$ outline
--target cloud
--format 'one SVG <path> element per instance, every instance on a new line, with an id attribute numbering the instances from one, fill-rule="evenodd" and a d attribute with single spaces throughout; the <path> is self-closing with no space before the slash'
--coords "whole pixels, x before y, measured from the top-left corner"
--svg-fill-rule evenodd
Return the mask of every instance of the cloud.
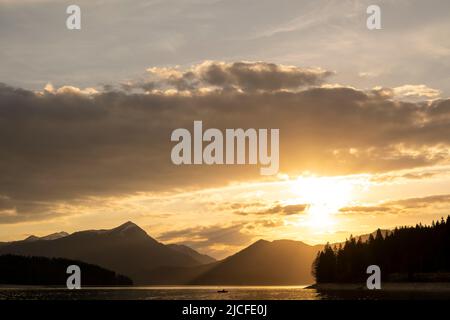
<path id="1" fill-rule="evenodd" d="M 39 204 L 54 206 L 91 197 L 106 197 L 144 192 L 171 192 L 223 185 L 234 182 L 260 179 L 259 166 L 174 166 L 169 157 L 174 144 L 170 140 L 171 132 L 179 127 L 192 130 L 193 120 L 202 120 L 205 128 L 280 128 L 280 172 L 296 175 L 306 170 L 320 175 L 362 173 L 385 173 L 397 170 L 448 164 L 450 143 L 450 99 L 441 99 L 426 103 L 397 101 L 376 91 L 366 91 L 345 87 L 306 87 L 301 90 L 286 91 L 281 90 L 323 81 L 323 73 L 310 75 L 302 69 L 263 63 L 250 64 L 246 62 L 226 63 L 209 63 L 192 66 L 193 77 L 202 83 L 193 87 L 216 84 L 222 88 L 238 86 L 241 90 L 214 90 L 206 92 L 193 91 L 188 96 L 176 90 L 172 95 L 150 91 L 143 93 L 120 90 L 91 92 L 51 88 L 39 93 L 2 84 L 0 88 L 0 196 L 8 197 L 8 207 L 1 212 L 0 216 L 11 216 L 12 208 L 16 208 L 16 221 L 39 219 L 46 214 L 58 216 L 61 211 L 48 209 Z M 171 70 L 154 71 L 167 78 L 176 77 L 186 80 L 188 70 L 173 74 Z M 271 84 L 264 82 L 267 76 Z"/>
<path id="2" fill-rule="evenodd" d="M 198 0 L 170 2 L 139 0 L 131 1 L 125 7 L 121 1 L 110 1 L 106 7 L 103 0 L 78 0 L 77 4 L 88 13 L 83 19 L 89 29 L 82 28 L 82 37 L 68 37 L 64 22 L 64 2 L 53 0 L 3 0 L 0 15 L 2 40 L 9 45 L 2 48 L 1 78 L 23 87 L 37 89 L 50 80 L 57 84 L 65 83 L 69 78 L 74 86 L 89 86 L 138 73 L 150 60 L 153 65 L 164 66 L 176 63 L 184 65 L 207 58 L 227 60 L 249 58 L 265 61 L 271 59 L 291 64 L 300 61 L 308 66 L 325 65 L 332 70 L 338 69 L 348 71 L 337 76 L 337 81 L 367 87 L 385 83 L 424 83 L 444 91 L 445 96 L 449 96 L 449 41 L 448 37 L 449 23 L 447 16 L 450 6 L 447 1 L 435 1 L 431 7 L 420 1 L 408 1 L 408 15 L 404 15 L 405 4 L 390 0 L 383 1 L 383 10 L 390 13 L 383 16 L 383 24 L 389 27 L 384 30 L 385 37 L 376 39 L 368 37 L 364 19 L 366 9 L 370 2 L 324 0 L 317 2 L 293 0 L 284 1 L 282 7 L 276 2 L 264 2 L 264 9 L 255 14 L 255 6 L 260 5 L 258 1 L 231 2 Z M 359 71 L 381 74 L 374 79 L 358 78 Z M 34 54 L 31 59 L 25 48 L 31 48 Z"/>
<path id="3" fill-rule="evenodd" d="M 261 202 L 224 202 L 226 203 L 221 203 L 216 206 L 216 209 L 221 210 L 241 210 L 251 208 L 255 208 L 264 207 L 264 204 Z"/>
<path id="4" fill-rule="evenodd" d="M 444 194 L 442 195 L 437 195 L 422 197 L 409 198 L 397 200 L 386 201 L 374 206 L 369 205 L 365 206 L 353 206 L 341 208 L 339 213 L 346 214 L 398 214 L 405 213 L 412 214 L 419 211 L 422 215 L 428 212 L 435 214 L 441 212 L 438 210 L 443 210 L 447 213 L 450 208 L 450 194 Z"/>
<path id="5" fill-rule="evenodd" d="M 94 88 L 90 88 L 90 87 L 83 89 L 78 88 L 73 86 L 63 86 L 57 89 L 55 89 L 53 85 L 49 83 L 44 87 L 44 91 L 40 93 L 43 94 L 79 94 L 90 95 L 98 93 L 98 91 Z"/>
<path id="6" fill-rule="evenodd" d="M 42 220 L 50 217 L 56 213 L 51 211 L 51 205 L 39 202 L 29 201 L 12 200 L 7 196 L 0 196 L 0 223 L 12 223 L 29 220 L 29 219 L 36 220 Z"/>
<path id="7" fill-rule="evenodd" d="M 227 256 L 239 249 L 249 244 L 262 236 L 265 230 L 281 227 L 285 223 L 280 219 L 273 218 L 271 219 L 260 219 L 253 221 L 235 221 L 225 224 L 217 224 L 205 226 L 198 226 L 181 229 L 171 230 L 162 233 L 157 237 L 159 241 L 167 243 L 177 243 L 186 245 L 198 250 L 202 251 L 217 257 L 222 257 Z"/>
<path id="8" fill-rule="evenodd" d="M 340 212 L 345 213 L 365 213 L 382 212 L 386 212 L 391 211 L 392 208 L 385 206 L 352 206 L 350 207 L 345 207 L 340 209 Z"/>
<path id="9" fill-rule="evenodd" d="M 370 180 L 373 182 L 378 183 L 391 182 L 397 180 L 416 180 L 429 179 L 435 177 L 439 177 L 448 176 L 450 172 L 448 167 L 444 166 L 443 167 L 435 166 L 436 168 L 430 167 L 432 168 L 421 168 L 418 170 L 401 170 L 403 171 L 385 173 L 373 175 Z"/>
<path id="10" fill-rule="evenodd" d="M 423 84 L 419 85 L 405 85 L 393 88 L 393 93 L 397 96 L 401 98 L 410 98 L 408 97 L 417 98 L 425 98 L 434 99 L 439 97 L 441 93 L 441 91 L 436 89 L 431 88 Z"/>
<path id="11" fill-rule="evenodd" d="M 238 210 L 234 211 L 235 214 L 242 215 L 292 215 L 305 213 L 309 206 L 308 204 L 296 204 L 294 205 L 276 205 L 263 210 L 251 211 L 246 211 Z"/>
<path id="12" fill-rule="evenodd" d="M 333 72 L 317 68 L 309 69 L 264 62 L 231 62 L 233 63 L 211 61 L 207 61 L 183 70 L 178 67 L 152 67 L 147 69 L 150 79 L 143 79 L 136 81 L 129 81 L 121 85 L 127 90 L 136 89 L 141 89 L 148 92 L 159 89 L 194 92 L 200 92 L 206 89 L 215 90 L 230 90 L 243 92 L 262 91 L 297 90 L 303 88 L 322 84 Z"/>
<path id="13" fill-rule="evenodd" d="M 167 231 L 158 236 L 159 241 L 177 242 L 182 243 L 197 249 L 207 248 L 216 245 L 222 245 L 241 246 L 251 240 L 252 236 L 244 232 L 246 224 L 245 222 L 236 222 L 238 223 L 233 223 L 228 226 L 221 225 L 199 226 L 178 230 Z"/>
<path id="14" fill-rule="evenodd" d="M 393 206 L 398 206 L 404 209 L 418 209 L 428 207 L 433 205 L 442 204 L 448 205 L 450 208 L 450 196 L 448 193 L 443 195 L 436 195 L 424 197 L 420 197 L 404 199 L 393 201 L 388 202 L 387 204 Z"/>

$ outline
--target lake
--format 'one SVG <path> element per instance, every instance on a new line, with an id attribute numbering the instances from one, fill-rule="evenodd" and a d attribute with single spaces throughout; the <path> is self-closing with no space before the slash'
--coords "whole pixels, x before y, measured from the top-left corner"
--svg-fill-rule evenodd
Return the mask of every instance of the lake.
<path id="1" fill-rule="evenodd" d="M 79 290 L 71 290 L 60 288 L 17 287 L 13 288 L 0 287 L 0 299 L 37 300 L 310 300 L 371 299 L 450 299 L 450 291 L 432 287 L 409 287 L 405 288 L 391 287 L 386 290 L 378 290 L 374 291 L 364 290 L 343 289 L 323 290 L 312 289 L 305 286 L 236 286 L 221 287 L 213 286 L 165 286 L 161 287 L 154 286 L 150 287 L 133 287 L 83 288 Z M 217 293 L 222 289 L 227 289 L 227 293 Z"/>
<path id="2" fill-rule="evenodd" d="M 235 287 L 237 286 L 226 287 L 227 293 L 218 293 L 217 291 L 221 290 L 225 287 L 207 286 L 169 286 L 155 287 L 137 287 L 93 288 L 83 288 L 80 290 L 71 290 L 59 288 L 42 288 L 30 287 L 8 288 L 0 288 L 0 299 L 46 299 L 51 300 L 56 299 L 71 300 L 69 299 L 98 300 L 186 300 L 221 300 L 225 299 L 230 300 L 267 300 L 265 299 L 312 300 L 319 299 L 317 291 L 313 289 L 306 289 L 305 286 L 283 287 Z"/>

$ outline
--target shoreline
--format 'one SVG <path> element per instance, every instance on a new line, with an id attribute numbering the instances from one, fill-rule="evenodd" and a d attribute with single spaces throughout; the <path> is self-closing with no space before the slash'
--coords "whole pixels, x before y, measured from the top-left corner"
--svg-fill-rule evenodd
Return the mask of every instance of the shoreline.
<path id="1" fill-rule="evenodd" d="M 82 286 L 82 289 L 134 289 L 138 290 L 143 289 L 152 289 L 156 290 L 161 289 L 222 289 L 224 288 L 229 289 L 257 289 L 261 290 L 270 289 L 306 289 L 311 285 L 146 285 L 124 286 L 100 286 Z M 0 284 L 0 290 L 3 289 L 68 289 L 64 286 L 52 286 L 30 285 L 10 285 Z"/>
<path id="2" fill-rule="evenodd" d="M 386 282 L 381 284 L 381 289 L 377 290 L 368 290 L 365 283 L 327 283 L 315 284 L 305 287 L 305 289 L 314 289 L 319 291 L 323 290 L 324 291 L 410 291 L 426 291 L 435 292 L 437 291 L 450 292 L 450 282 Z"/>

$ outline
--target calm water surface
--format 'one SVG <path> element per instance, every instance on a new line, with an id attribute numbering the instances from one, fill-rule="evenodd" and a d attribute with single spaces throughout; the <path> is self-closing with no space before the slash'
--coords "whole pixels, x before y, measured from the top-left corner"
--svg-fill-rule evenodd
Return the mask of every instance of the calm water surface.
<path id="1" fill-rule="evenodd" d="M 304 286 L 290 286 L 244 287 L 188 286 L 183 287 L 148 287 L 84 288 L 80 290 L 72 290 L 57 288 L 46 288 L 28 287 L 10 288 L 0 287 L 0 299 L 53 300 L 183 300 L 187 299 L 192 300 L 287 300 L 358 299 L 450 299 L 450 293 L 434 292 L 410 292 L 370 291 L 347 290 L 319 291 L 315 289 L 309 289 Z M 222 289 L 226 289 L 228 293 L 217 293 Z"/>
<path id="2" fill-rule="evenodd" d="M 306 289 L 305 286 L 285 287 L 226 287 L 227 293 L 217 293 L 225 287 L 205 286 L 186 286 L 184 287 L 138 287 L 96 288 L 83 288 L 80 290 L 70 290 L 58 288 L 40 288 L 32 287 L 10 288 L 0 288 L 0 299 L 66 299 L 121 300 L 179 300 L 187 299 L 212 300 L 227 300 L 231 299 L 250 300 L 279 299 L 297 299 L 306 300 L 319 299 L 317 291 L 310 289 Z"/>

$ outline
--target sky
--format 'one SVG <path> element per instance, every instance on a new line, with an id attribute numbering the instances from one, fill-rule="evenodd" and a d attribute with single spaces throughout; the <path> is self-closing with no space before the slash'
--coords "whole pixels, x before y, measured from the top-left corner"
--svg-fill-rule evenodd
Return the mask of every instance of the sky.
<path id="1" fill-rule="evenodd" d="M 368 1 L 212 1 L 200 0 L 128 1 L 104 0 L 76 1 L 81 9 L 81 30 L 66 29 L 66 7 L 73 2 L 49 0 L 0 0 L 0 215 L 0 241 L 20 240 L 31 234 L 40 236 L 59 231 L 112 228 L 131 219 L 163 243 L 182 243 L 221 259 L 258 239 L 295 239 L 311 244 L 342 241 L 350 236 L 398 226 L 430 222 L 450 213 L 450 148 L 450 26 L 448 1 L 380 1 L 382 30 L 368 30 L 366 25 Z M 193 130 L 193 121 L 202 120 L 205 128 L 280 128 L 280 171 L 275 176 L 260 176 L 258 166 L 245 165 L 213 166 L 202 165 L 176 166 L 171 162 L 171 132 L 179 127 Z"/>

